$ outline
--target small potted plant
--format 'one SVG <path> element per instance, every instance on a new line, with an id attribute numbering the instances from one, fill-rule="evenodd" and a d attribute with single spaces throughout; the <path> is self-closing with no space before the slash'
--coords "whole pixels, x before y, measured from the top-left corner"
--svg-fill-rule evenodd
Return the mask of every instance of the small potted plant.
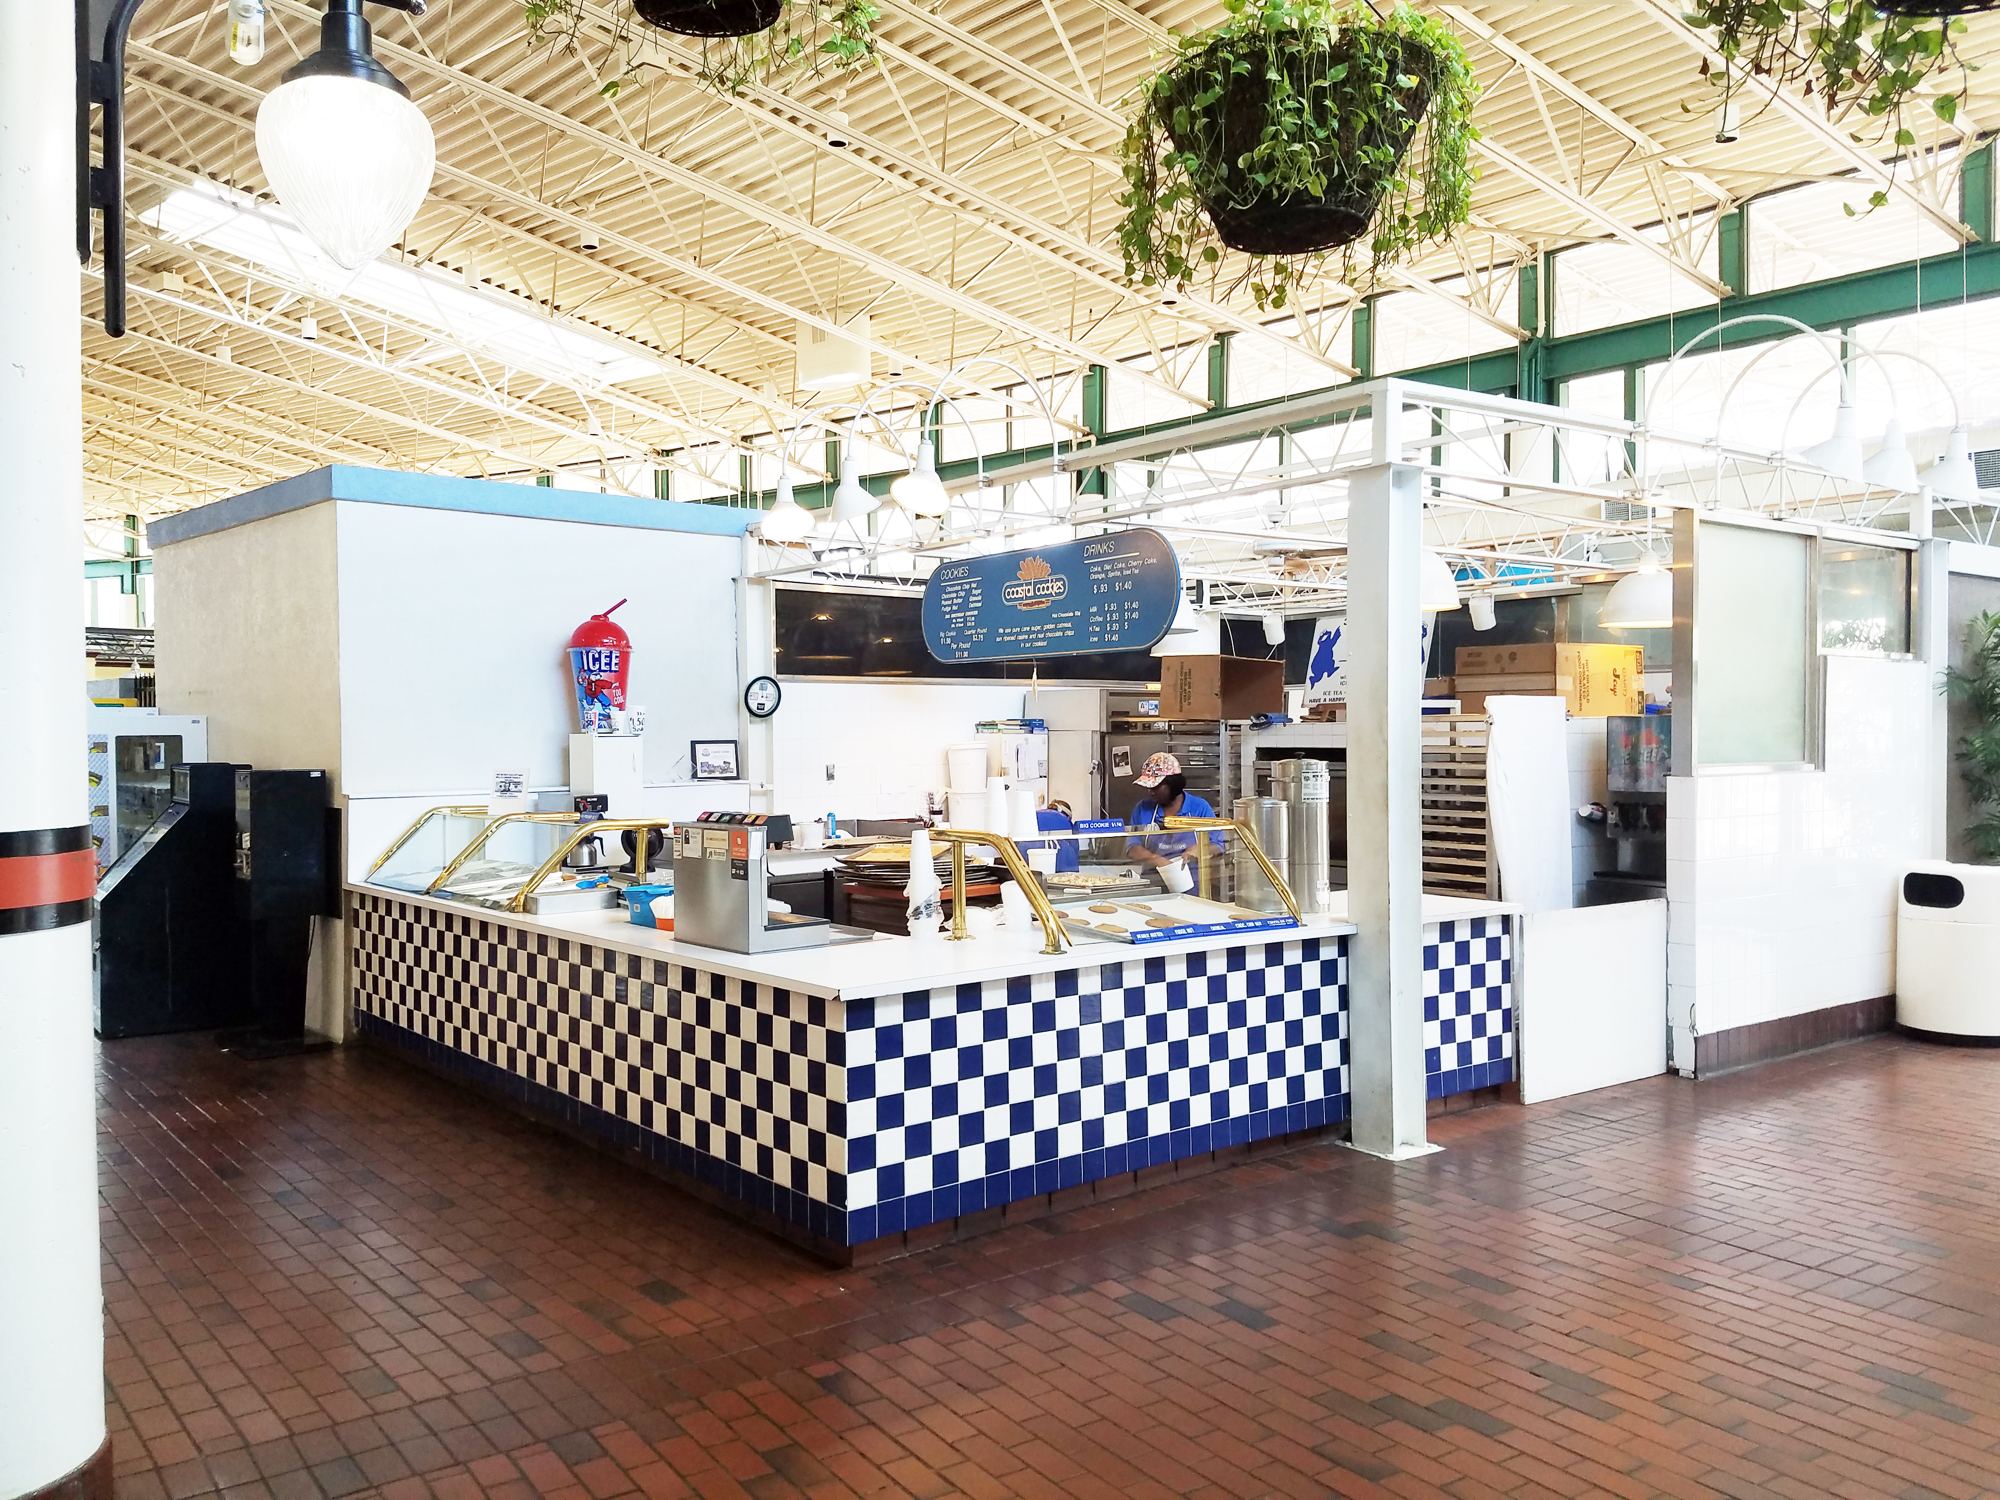
<path id="1" fill-rule="evenodd" d="M 1259 306 L 1280 307 L 1299 274 L 1327 252 L 1341 249 L 1344 275 L 1378 269 L 1423 244 L 1444 238 L 1468 218 L 1474 175 L 1469 159 L 1477 87 L 1459 39 L 1440 21 L 1399 4 L 1384 18 L 1361 0 L 1225 0 L 1227 18 L 1209 30 L 1179 38 L 1167 67 L 1145 80 L 1122 150 L 1126 183 L 1120 237 L 1128 281 L 1171 288 L 1221 273 L 1225 250 L 1250 256 L 1246 275 Z"/>
<path id="2" fill-rule="evenodd" d="M 1920 88 L 1932 85 L 1938 74 L 1958 69 L 1958 87 L 1934 94 L 1928 108 L 1947 124 L 1957 117 L 1969 66 L 1959 58 L 1955 41 L 1966 29 L 1958 14 L 2000 8 L 2000 0 L 1826 0 L 1818 5 L 1802 0 L 1686 0 L 1685 20 L 1711 35 L 1724 64 L 1718 71 L 1704 61 L 1701 73 L 1723 93 L 1719 140 L 1735 138 L 1734 97 L 1746 76 L 1756 75 L 1781 86 L 1799 85 L 1818 99 L 1831 120 L 1857 108 L 1862 119 L 1880 120 L 1879 135 L 1890 136 L 1897 147 L 1913 147 L 1918 143 L 1903 114 Z M 1888 200 L 1880 190 L 1869 201 L 1877 207 Z"/>

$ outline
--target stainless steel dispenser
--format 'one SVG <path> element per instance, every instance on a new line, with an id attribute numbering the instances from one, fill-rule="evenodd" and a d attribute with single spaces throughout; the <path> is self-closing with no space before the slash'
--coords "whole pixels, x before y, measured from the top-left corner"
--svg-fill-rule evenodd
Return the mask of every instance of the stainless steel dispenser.
<path id="1" fill-rule="evenodd" d="M 1232 806 L 1233 820 L 1249 829 L 1278 875 L 1290 885 L 1292 881 L 1289 864 L 1290 834 L 1290 805 L 1280 797 L 1252 797 L 1237 798 Z M 1248 850 L 1238 846 L 1233 852 L 1236 903 L 1258 911 L 1279 912 L 1286 909 L 1283 901 Z"/>
<path id="2" fill-rule="evenodd" d="M 760 953 L 825 945 L 835 936 L 833 926 L 825 919 L 769 911 L 766 815 L 743 813 L 705 813 L 695 822 L 677 824 L 674 830 L 675 940 L 737 953 Z"/>
<path id="3" fill-rule="evenodd" d="M 1329 807 L 1330 781 L 1327 763 L 1311 757 L 1275 762 L 1272 775 L 1273 796 L 1286 802 L 1289 809 L 1288 876 L 1301 916 L 1323 914 L 1329 907 Z"/>

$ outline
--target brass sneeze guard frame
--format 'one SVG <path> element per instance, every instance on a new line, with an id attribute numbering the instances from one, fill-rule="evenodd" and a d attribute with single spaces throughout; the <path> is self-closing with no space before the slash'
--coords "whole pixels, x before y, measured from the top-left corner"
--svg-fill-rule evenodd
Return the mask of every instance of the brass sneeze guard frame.
<path id="1" fill-rule="evenodd" d="M 1302 920 L 1301 912 L 1287 881 L 1278 874 L 1248 826 L 1228 819 L 1173 816 L 1162 819 L 1157 827 L 1169 831 L 1234 830 L 1254 857 L 1262 873 L 1282 899 L 1294 920 Z M 1197 840 L 1196 855 L 1200 878 L 1200 894 L 1208 896 L 1211 888 L 1209 862 L 1213 852 L 1209 838 Z"/>
<path id="2" fill-rule="evenodd" d="M 968 846 L 992 846 L 1023 891 L 1045 933 L 1044 955 L 1061 954 L 1072 945 L 1055 909 L 1012 839 L 982 831 L 939 828 L 928 831 L 931 839 L 944 841 L 952 846 L 952 884 L 953 908 L 951 940 L 967 940 L 965 851 Z"/>
<path id="3" fill-rule="evenodd" d="M 653 830 L 671 831 L 674 819 L 605 819 L 579 824 L 511 899 L 507 909 L 515 913 L 523 913 L 530 896 L 539 889 L 543 882 L 559 870 L 571 851 L 584 839 L 603 832 Z M 633 858 L 633 884 L 644 884 L 647 871 L 647 838 L 635 839 Z"/>
<path id="4" fill-rule="evenodd" d="M 521 812 L 505 814 L 496 817 L 462 850 L 450 860 L 426 889 L 426 895 L 438 892 L 452 876 L 480 850 L 502 826 L 519 822 L 566 823 L 573 821 L 576 816 L 573 812 Z"/>
<path id="5" fill-rule="evenodd" d="M 492 816 L 486 806 L 447 806 L 431 807 L 418 816 L 371 864 L 365 878 L 371 878 L 434 816 L 457 816 L 484 818 Z"/>

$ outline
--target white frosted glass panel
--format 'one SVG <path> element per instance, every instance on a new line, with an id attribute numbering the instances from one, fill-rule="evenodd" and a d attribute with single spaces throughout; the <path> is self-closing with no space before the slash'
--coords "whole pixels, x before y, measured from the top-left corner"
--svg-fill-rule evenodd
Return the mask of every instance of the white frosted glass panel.
<path id="1" fill-rule="evenodd" d="M 1822 651 L 1907 654 L 1909 650 L 1910 553 L 1902 550 L 1828 541 L 1822 547 L 1818 601 L 1820 647 Z"/>
<path id="2" fill-rule="evenodd" d="M 1341 384 L 1347 377 L 1308 352 L 1309 341 L 1297 318 L 1286 318 L 1266 324 L 1279 339 L 1246 332 L 1231 337 L 1226 372 L 1226 395 L 1230 405 L 1243 405 L 1326 389 Z M 1343 308 L 1310 314 L 1311 330 L 1323 343 L 1325 356 L 1349 365 L 1352 361 L 1351 313 Z"/>
<path id="3" fill-rule="evenodd" d="M 1866 208 L 1872 185 L 1852 179 L 1801 186 L 1754 200 L 1746 209 L 1747 267 L 1752 292 L 1811 282 L 1955 250 L 1951 236 L 1900 197 L 1877 209 Z"/>
<path id="4" fill-rule="evenodd" d="M 1800 763 L 1809 759 L 1808 712 L 1813 657 L 1808 632 L 1809 539 L 1789 533 L 1710 523 L 1698 530 L 1696 644 L 1698 756 L 1701 764 Z"/>
<path id="5" fill-rule="evenodd" d="M 1564 335 L 1608 327 L 1716 303 L 1715 294 L 1658 256 L 1623 241 L 1609 240 L 1568 249 L 1553 257 L 1553 332 Z M 1659 244 L 1671 244 L 1711 278 L 1718 273 L 1718 250 L 1712 213 L 1705 210 L 1687 220 L 1684 234 L 1669 235 L 1665 227 L 1657 224 L 1639 232 Z"/>
<path id="6" fill-rule="evenodd" d="M 1375 373 L 1385 374 L 1426 368 L 1513 346 L 1514 339 L 1475 316 L 1466 304 L 1410 290 L 1381 297 L 1374 302 Z M 1438 283 L 1440 289 L 1458 298 L 1464 295 L 1463 279 L 1451 278 Z M 1511 307 L 1511 303 L 1503 299 L 1500 305 Z"/>

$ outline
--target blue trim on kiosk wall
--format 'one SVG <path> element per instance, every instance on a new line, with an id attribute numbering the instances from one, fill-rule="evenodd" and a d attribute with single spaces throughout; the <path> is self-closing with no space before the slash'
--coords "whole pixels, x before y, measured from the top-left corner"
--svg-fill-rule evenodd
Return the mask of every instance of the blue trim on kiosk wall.
<path id="1" fill-rule="evenodd" d="M 545 488 L 536 485 L 391 471 L 347 465 L 331 465 L 150 523 L 146 532 L 150 549 L 225 530 L 330 500 L 339 500 L 677 532 L 735 536 L 744 533 L 763 513 L 755 510 Z"/>

